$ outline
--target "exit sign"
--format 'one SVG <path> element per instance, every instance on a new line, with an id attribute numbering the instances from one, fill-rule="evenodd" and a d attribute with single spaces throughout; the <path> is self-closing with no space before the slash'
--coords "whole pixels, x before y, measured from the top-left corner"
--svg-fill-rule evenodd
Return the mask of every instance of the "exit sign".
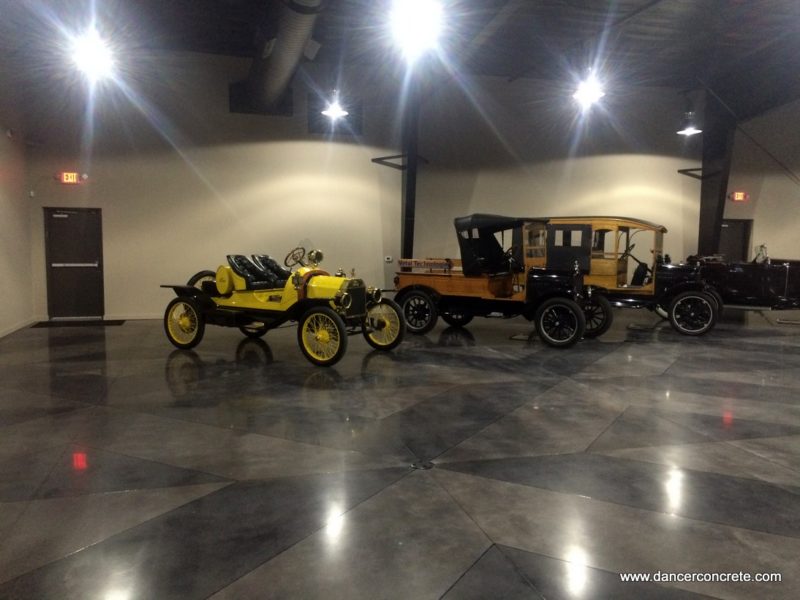
<path id="1" fill-rule="evenodd" d="M 75 172 L 61 172 L 58 176 L 60 183 L 65 184 L 78 184 L 82 181 L 79 173 Z"/>
<path id="2" fill-rule="evenodd" d="M 747 202 L 749 199 L 749 193 L 742 191 L 734 191 L 729 194 L 729 198 L 734 202 Z"/>

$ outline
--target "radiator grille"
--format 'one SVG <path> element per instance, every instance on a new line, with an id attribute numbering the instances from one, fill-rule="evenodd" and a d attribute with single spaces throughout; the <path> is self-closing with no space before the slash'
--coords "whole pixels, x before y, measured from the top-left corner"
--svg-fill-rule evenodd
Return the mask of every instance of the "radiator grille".
<path id="1" fill-rule="evenodd" d="M 350 296 L 352 301 L 349 308 L 347 310 L 347 316 L 350 317 L 362 316 L 366 314 L 366 287 L 361 279 L 353 279 L 348 282 L 346 290 Z"/>

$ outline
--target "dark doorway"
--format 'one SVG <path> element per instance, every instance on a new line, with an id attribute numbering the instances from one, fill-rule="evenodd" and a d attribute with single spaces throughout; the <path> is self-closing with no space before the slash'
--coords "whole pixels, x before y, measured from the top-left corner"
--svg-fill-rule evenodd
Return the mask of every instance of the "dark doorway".
<path id="1" fill-rule="evenodd" d="M 100 209 L 71 209 L 45 208 L 45 244 L 46 248 L 48 311 L 50 319 L 102 319 L 104 312 L 103 258 L 102 247 L 102 217 Z"/>
<path id="2" fill-rule="evenodd" d="M 718 253 L 724 255 L 727 261 L 732 262 L 746 262 L 749 249 L 752 226 L 752 220 L 746 220 L 726 219 L 722 221 L 719 249 Z"/>

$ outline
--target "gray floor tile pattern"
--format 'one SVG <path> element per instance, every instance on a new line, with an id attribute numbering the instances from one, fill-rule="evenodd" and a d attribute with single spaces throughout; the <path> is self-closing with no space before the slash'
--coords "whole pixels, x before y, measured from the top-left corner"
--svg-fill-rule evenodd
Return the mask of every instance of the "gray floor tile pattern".
<path id="1" fill-rule="evenodd" d="M 263 340 L 242 339 L 237 330 L 212 327 L 195 351 L 176 351 L 165 339 L 160 321 L 129 321 L 122 326 L 25 329 L 0 339 L 0 598 L 54 598 L 415 598 L 798 598 L 800 594 L 796 565 L 800 545 L 800 328 L 777 325 L 771 315 L 729 313 L 706 337 L 686 338 L 646 311 L 619 311 L 609 333 L 562 351 L 538 343 L 526 320 L 474 320 L 467 329 L 438 327 L 425 336 L 411 336 L 394 352 L 383 355 L 354 338 L 344 359 L 331 369 L 314 368 L 301 357 L 292 327 L 271 331 Z M 622 583 L 620 572 L 780 572 L 782 583 Z"/>

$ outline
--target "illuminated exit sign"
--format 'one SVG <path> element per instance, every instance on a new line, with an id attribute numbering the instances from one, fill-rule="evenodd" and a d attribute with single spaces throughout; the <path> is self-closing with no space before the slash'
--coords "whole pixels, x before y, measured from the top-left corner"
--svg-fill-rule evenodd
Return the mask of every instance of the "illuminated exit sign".
<path id="1" fill-rule="evenodd" d="M 76 184 L 80 183 L 80 178 L 79 173 L 75 172 L 61 172 L 60 175 L 60 182 L 64 184 Z"/>
<path id="2" fill-rule="evenodd" d="M 729 194 L 729 198 L 734 202 L 747 202 L 749 199 L 749 193 L 742 191 L 734 191 Z"/>

